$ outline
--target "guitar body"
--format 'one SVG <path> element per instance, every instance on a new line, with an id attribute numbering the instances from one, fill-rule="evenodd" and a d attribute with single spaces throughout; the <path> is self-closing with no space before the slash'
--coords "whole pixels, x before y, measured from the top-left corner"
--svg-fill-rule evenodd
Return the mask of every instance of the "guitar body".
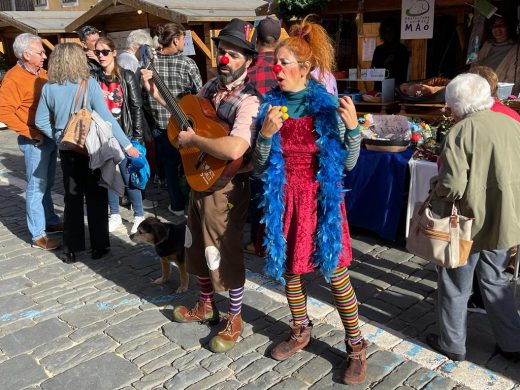
<path id="1" fill-rule="evenodd" d="M 168 126 L 167 133 L 169 141 L 179 150 L 183 164 L 184 171 L 189 186 L 194 190 L 199 192 L 214 191 L 224 187 L 233 177 L 242 164 L 242 158 L 232 161 L 221 160 L 208 154 L 202 153 L 197 147 L 178 147 L 178 135 L 183 129 L 179 124 L 178 120 L 172 115 L 169 121 Z M 178 101 L 178 105 L 186 117 L 192 128 L 197 135 L 206 138 L 219 138 L 229 135 L 229 127 L 227 123 L 218 118 L 212 104 L 206 99 L 192 95 L 187 95 Z"/>

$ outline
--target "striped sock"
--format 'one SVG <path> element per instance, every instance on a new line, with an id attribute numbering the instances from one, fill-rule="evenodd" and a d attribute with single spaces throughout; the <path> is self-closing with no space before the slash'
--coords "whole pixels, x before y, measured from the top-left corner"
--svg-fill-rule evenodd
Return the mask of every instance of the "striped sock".
<path id="1" fill-rule="evenodd" d="M 240 313 L 241 311 L 242 302 L 244 291 L 244 287 L 239 287 L 241 288 L 231 289 L 229 291 L 229 314 L 235 315 Z"/>
<path id="2" fill-rule="evenodd" d="M 348 270 L 345 266 L 337 269 L 331 278 L 330 286 L 334 297 L 335 304 L 346 332 L 346 337 L 350 340 L 352 344 L 359 344 L 363 339 L 359 326 L 358 315 L 358 304 L 354 290 L 351 284 Z"/>
<path id="3" fill-rule="evenodd" d="M 210 278 L 208 277 L 203 277 L 197 276 L 197 280 L 200 290 L 199 295 L 199 299 L 208 302 L 213 302 L 214 300 L 214 292 L 212 283 Z"/>
<path id="4" fill-rule="evenodd" d="M 289 306 L 292 316 L 294 326 L 299 325 L 303 326 L 308 325 L 310 321 L 307 315 L 307 297 L 305 285 L 300 276 L 302 275 L 285 273 L 284 277 L 286 281 L 285 290 Z"/>

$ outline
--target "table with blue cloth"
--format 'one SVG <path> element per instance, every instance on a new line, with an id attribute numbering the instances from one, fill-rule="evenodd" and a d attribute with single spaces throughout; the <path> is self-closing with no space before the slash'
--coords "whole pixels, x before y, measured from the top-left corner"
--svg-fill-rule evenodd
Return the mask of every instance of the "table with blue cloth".
<path id="1" fill-rule="evenodd" d="M 402 152 L 390 152 L 372 151 L 362 148 L 358 161 L 354 169 L 347 173 L 345 180 L 347 217 L 350 225 L 370 230 L 376 233 L 382 238 L 389 241 L 396 241 L 398 228 L 403 208 L 405 192 L 407 185 L 408 162 L 414 151 L 410 149 Z"/>

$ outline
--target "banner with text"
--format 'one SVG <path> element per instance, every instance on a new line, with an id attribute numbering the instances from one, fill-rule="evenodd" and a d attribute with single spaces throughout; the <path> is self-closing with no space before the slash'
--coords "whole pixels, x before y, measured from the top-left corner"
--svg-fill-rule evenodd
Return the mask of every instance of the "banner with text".
<path id="1" fill-rule="evenodd" d="M 434 0 L 402 0 L 401 31 L 401 39 L 429 39 L 433 37 L 434 17 L 434 8 L 435 4 Z"/>

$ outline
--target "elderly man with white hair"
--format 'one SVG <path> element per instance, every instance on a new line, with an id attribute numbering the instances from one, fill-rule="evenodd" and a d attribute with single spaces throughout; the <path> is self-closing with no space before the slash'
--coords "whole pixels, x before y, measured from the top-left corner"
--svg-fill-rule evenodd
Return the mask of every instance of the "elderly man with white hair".
<path id="1" fill-rule="evenodd" d="M 45 250 L 52 250 L 60 247 L 60 242 L 53 238 L 48 237 L 47 233 L 63 232 L 63 226 L 55 212 L 51 194 L 55 176 L 57 155 L 57 148 L 54 141 L 46 137 L 42 133 L 35 125 L 35 116 L 42 88 L 47 81 L 47 72 L 42 68 L 47 57 L 41 38 L 29 33 L 23 33 L 16 37 L 13 44 L 13 50 L 18 60 L 16 65 L 8 71 L 3 79 L 0 89 L 0 120 L 18 134 L 18 146 L 24 157 L 27 184 L 26 191 L 26 219 L 33 246 Z"/>
<path id="2" fill-rule="evenodd" d="M 130 70 L 135 73 L 139 80 L 140 78 L 140 72 L 139 72 L 141 57 L 140 49 L 145 45 L 152 46 L 153 42 L 152 38 L 146 29 L 138 29 L 129 33 L 126 40 L 126 46 L 125 50 L 118 54 L 117 59 L 118 63 L 122 68 Z"/>
<path id="3" fill-rule="evenodd" d="M 473 246 L 467 264 L 459 268 L 449 269 L 438 267 L 438 319 L 439 335 L 427 334 L 427 343 L 433 348 L 453 360 L 465 360 L 467 323 L 467 302 L 471 293 L 473 276 L 476 275 L 497 343 L 497 352 L 508 358 L 515 360 L 520 359 L 520 317 L 516 309 L 513 291 L 504 271 L 509 261 L 508 249 L 520 243 L 520 184 L 517 167 L 520 167 L 520 124 L 507 116 L 490 110 L 493 103 L 488 82 L 477 74 L 462 74 L 453 79 L 446 88 L 446 102 L 459 122 L 449 130 L 440 159 L 440 169 L 433 191 L 433 209 L 442 216 L 448 215 L 453 202 L 457 202 L 462 215 L 475 218 L 472 230 Z"/>

